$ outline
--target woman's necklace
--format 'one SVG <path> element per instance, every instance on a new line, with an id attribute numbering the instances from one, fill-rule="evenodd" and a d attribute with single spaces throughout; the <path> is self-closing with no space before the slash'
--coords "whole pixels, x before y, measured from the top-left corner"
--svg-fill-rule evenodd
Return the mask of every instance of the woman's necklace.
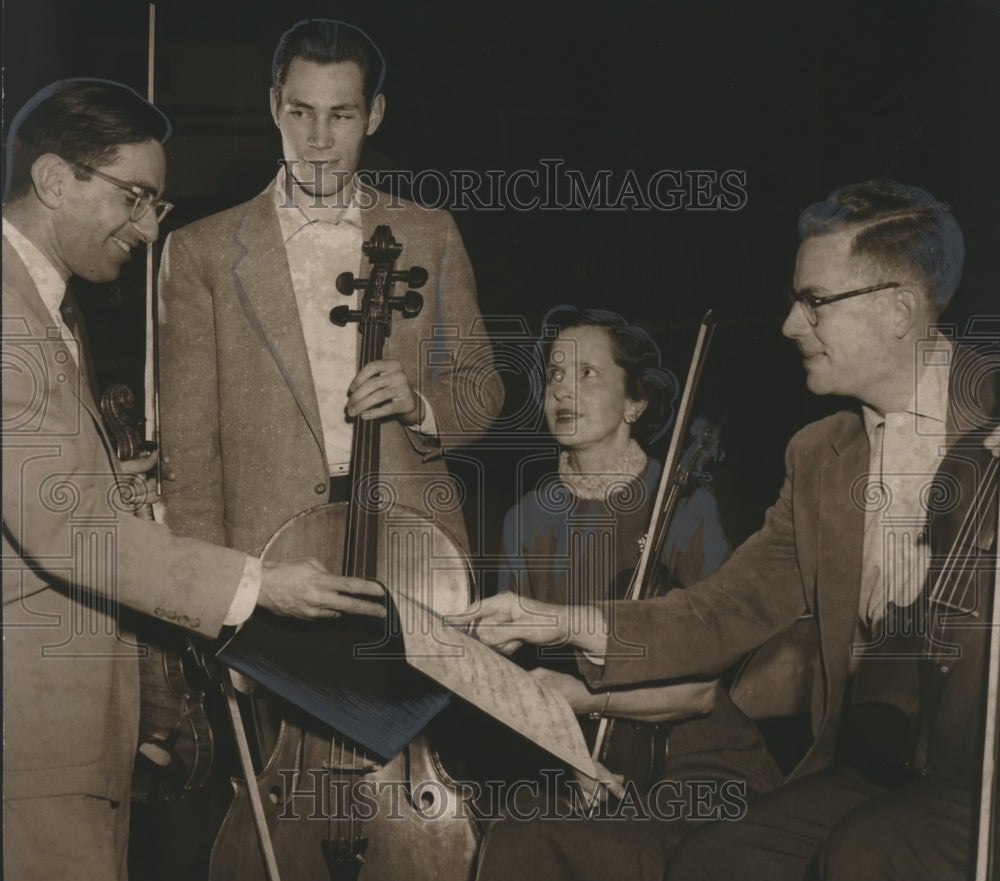
<path id="1" fill-rule="evenodd" d="M 621 458 L 615 467 L 606 471 L 597 473 L 582 473 L 575 470 L 570 463 L 570 455 L 568 450 L 561 451 L 558 469 L 560 478 L 579 499 L 606 501 L 609 491 L 622 491 L 625 480 L 636 479 L 642 474 L 647 462 L 647 457 L 635 440 L 631 439 Z"/>

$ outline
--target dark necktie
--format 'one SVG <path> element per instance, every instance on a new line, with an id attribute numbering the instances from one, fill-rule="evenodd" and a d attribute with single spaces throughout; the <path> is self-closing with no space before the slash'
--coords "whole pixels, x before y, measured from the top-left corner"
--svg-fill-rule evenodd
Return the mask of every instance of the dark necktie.
<path id="1" fill-rule="evenodd" d="M 99 391 L 93 365 L 85 321 L 71 287 L 67 286 L 65 294 L 60 307 L 60 315 L 77 342 L 77 355 L 79 362 L 79 368 L 95 401 L 100 402 Z"/>

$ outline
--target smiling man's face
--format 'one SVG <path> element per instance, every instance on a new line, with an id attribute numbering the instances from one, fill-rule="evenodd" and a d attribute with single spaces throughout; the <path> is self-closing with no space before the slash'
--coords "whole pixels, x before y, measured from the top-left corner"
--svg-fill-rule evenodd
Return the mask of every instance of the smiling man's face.
<path id="1" fill-rule="evenodd" d="M 159 229 L 155 211 L 151 209 L 136 222 L 129 218 L 135 195 L 95 175 L 89 175 L 86 181 L 67 174 L 61 200 L 54 217 L 53 263 L 64 276 L 76 275 L 92 282 L 108 282 L 117 279 L 124 264 L 140 244 L 153 241 L 158 237 Z M 115 161 L 94 168 L 111 176 L 159 195 L 164 192 L 166 164 L 162 145 L 154 139 L 140 143 L 120 145 Z"/>

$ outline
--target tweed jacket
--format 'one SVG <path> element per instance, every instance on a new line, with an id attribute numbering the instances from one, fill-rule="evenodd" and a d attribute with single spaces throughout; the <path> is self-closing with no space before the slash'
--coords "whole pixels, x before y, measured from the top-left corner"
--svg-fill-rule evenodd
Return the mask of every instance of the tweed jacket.
<path id="1" fill-rule="evenodd" d="M 172 535 L 165 526 L 133 517 L 96 402 L 15 249 L 3 239 L 3 578 L 4 794 L 7 799 L 88 793 L 117 801 L 127 799 L 138 728 L 138 647 L 120 617 L 125 606 L 209 637 L 217 636 L 247 563 L 245 554 Z"/>
<path id="2" fill-rule="evenodd" d="M 182 534 L 196 535 L 250 552 L 259 552 L 273 532 L 292 516 L 324 502 L 329 473 L 316 395 L 275 205 L 273 183 L 255 199 L 171 233 L 165 246 L 160 279 L 163 318 L 161 330 L 162 444 L 177 478 L 165 488 L 168 522 Z M 423 266 L 429 275 L 419 316 L 394 320 L 383 357 L 400 361 L 414 388 L 431 404 L 440 434 L 430 439 L 389 419 L 381 426 L 381 474 L 399 503 L 429 514 L 465 544 L 461 505 L 465 491 L 449 476 L 441 455 L 446 446 L 469 443 L 485 431 L 503 404 L 503 386 L 493 367 L 491 346 L 482 329 L 472 270 L 455 224 L 447 212 L 427 209 L 360 186 L 364 240 L 368 241 L 377 225 L 388 224 L 403 248 L 396 267 Z"/>
<path id="3" fill-rule="evenodd" d="M 595 687 L 720 671 L 808 614 L 819 640 L 810 696 L 814 743 L 795 772 L 795 776 L 818 770 L 832 761 L 858 615 L 865 510 L 857 498 L 869 469 L 870 448 L 860 409 L 842 411 L 805 427 L 792 438 L 785 455 L 786 476 L 777 502 L 768 510 L 762 530 L 750 537 L 714 575 L 689 588 L 638 604 L 616 603 L 611 614 L 612 646 L 629 647 L 611 652 L 604 668 L 580 660 L 581 668 Z M 996 407 L 995 372 L 981 370 L 981 360 L 969 350 L 955 346 L 950 367 L 947 437 L 956 437 L 984 425 Z"/>

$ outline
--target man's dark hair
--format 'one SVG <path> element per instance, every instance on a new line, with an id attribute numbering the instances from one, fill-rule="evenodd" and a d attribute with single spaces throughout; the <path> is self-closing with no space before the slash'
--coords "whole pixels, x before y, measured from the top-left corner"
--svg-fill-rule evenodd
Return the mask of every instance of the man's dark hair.
<path id="1" fill-rule="evenodd" d="M 385 75 L 385 63 L 382 53 L 370 38 L 360 29 L 344 22 L 328 19 L 308 19 L 299 22 L 283 34 L 274 53 L 272 65 L 272 86 L 279 96 L 292 61 L 297 58 L 321 64 L 344 62 L 355 62 L 362 72 L 364 93 L 369 109 L 375 97 L 381 90 Z"/>
<path id="2" fill-rule="evenodd" d="M 671 425 L 674 417 L 673 405 L 678 389 L 678 382 L 671 372 L 661 367 L 660 349 L 645 330 L 628 322 L 620 314 L 600 309 L 583 309 L 573 306 L 556 306 L 543 317 L 542 330 L 536 346 L 536 369 L 541 371 L 534 379 L 536 400 L 542 402 L 544 394 L 546 369 L 552 345 L 561 332 L 571 328 L 587 326 L 603 329 L 608 335 L 615 363 L 625 371 L 627 393 L 633 401 L 645 401 L 647 406 L 632 427 L 632 435 L 638 442 L 648 445 L 658 440 Z"/>
<path id="3" fill-rule="evenodd" d="M 924 189 L 890 180 L 873 180 L 842 187 L 834 191 L 823 201 L 811 205 L 800 215 L 798 227 L 800 239 L 847 230 L 855 230 L 851 251 L 853 255 L 870 259 L 888 271 L 914 277 L 925 286 L 933 304 L 941 310 L 946 306 L 958 286 L 964 259 L 964 243 L 961 230 L 949 207 Z"/>
<path id="4" fill-rule="evenodd" d="M 129 87 L 112 81 L 83 78 L 57 81 L 40 90 L 14 117 L 9 130 L 4 200 L 21 197 L 32 189 L 31 168 L 40 156 L 50 153 L 58 155 L 68 162 L 98 167 L 116 161 L 120 146 L 154 140 L 163 143 L 170 137 L 171 123 L 162 112 Z M 74 173 L 79 180 L 89 179 L 88 173 L 75 166 Z"/>

